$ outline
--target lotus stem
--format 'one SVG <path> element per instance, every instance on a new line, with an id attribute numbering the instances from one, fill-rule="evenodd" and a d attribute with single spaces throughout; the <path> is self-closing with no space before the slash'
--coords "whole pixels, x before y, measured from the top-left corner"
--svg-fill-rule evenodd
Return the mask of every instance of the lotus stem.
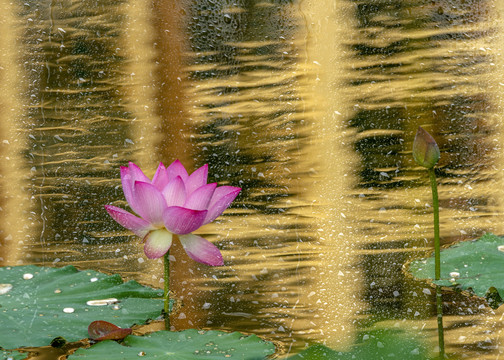
<path id="1" fill-rule="evenodd" d="M 443 309 L 441 285 L 436 285 L 436 302 L 437 318 L 438 332 L 439 354 L 439 358 L 444 360 L 445 356 L 444 340 L 443 321 Z"/>
<path id="2" fill-rule="evenodd" d="M 169 306 L 170 308 L 169 291 L 170 270 L 169 263 L 169 250 L 164 256 L 163 260 L 164 264 L 164 311 L 165 329 L 169 331 L 171 329 L 170 324 L 170 311 Z"/>
<path id="3" fill-rule="evenodd" d="M 434 167 L 428 170 L 429 174 L 432 192 L 433 202 L 434 226 L 434 241 L 435 263 L 435 280 L 439 280 L 441 271 L 440 268 L 440 241 L 439 218 L 439 204 L 437 186 L 437 184 Z"/>
<path id="4" fill-rule="evenodd" d="M 439 203 L 436 177 L 434 168 L 428 168 L 432 192 L 433 202 L 434 226 L 434 241 L 435 263 L 435 280 L 439 280 L 441 272 L 440 253 L 440 241 L 439 218 Z M 440 360 L 445 358 L 444 340 L 443 321 L 443 312 L 442 293 L 441 286 L 436 285 L 436 307 L 438 331 L 439 355 Z"/>

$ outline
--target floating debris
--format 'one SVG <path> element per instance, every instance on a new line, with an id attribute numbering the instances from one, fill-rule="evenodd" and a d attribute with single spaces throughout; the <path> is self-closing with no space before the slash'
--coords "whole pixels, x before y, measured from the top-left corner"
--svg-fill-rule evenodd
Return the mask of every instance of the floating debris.
<path id="1" fill-rule="evenodd" d="M 29 280 L 33 278 L 34 276 L 34 275 L 30 273 L 26 273 L 24 274 L 23 275 L 23 279 L 25 280 Z"/>
<path id="2" fill-rule="evenodd" d="M 108 305 L 115 304 L 119 302 L 118 299 L 114 298 L 106 298 L 108 299 L 90 300 L 85 303 L 89 306 L 103 306 Z"/>
<path id="3" fill-rule="evenodd" d="M 106 321 L 98 320 L 92 322 L 88 327 L 88 333 L 91 339 L 98 341 L 107 340 L 121 340 L 132 333 L 132 328 L 121 328 L 113 324 Z"/>
<path id="4" fill-rule="evenodd" d="M 0 295 L 2 295 L 7 293 L 14 287 L 10 284 L 0 284 Z"/>

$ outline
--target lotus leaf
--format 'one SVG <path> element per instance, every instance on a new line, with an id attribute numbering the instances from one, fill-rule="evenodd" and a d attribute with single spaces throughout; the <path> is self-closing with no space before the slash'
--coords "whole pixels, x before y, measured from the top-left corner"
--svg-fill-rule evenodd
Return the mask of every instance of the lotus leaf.
<path id="1" fill-rule="evenodd" d="M 504 237 L 497 236 L 492 234 L 486 234 L 476 240 L 458 243 L 441 251 L 441 279 L 433 282 L 439 285 L 453 287 L 457 289 L 466 290 L 480 297 L 485 297 L 491 306 L 495 308 L 503 304 L 504 290 Z M 412 275 L 419 279 L 427 279 L 432 280 L 434 273 L 434 257 L 413 261 L 409 266 L 409 270 Z"/>
<path id="2" fill-rule="evenodd" d="M 197 359 L 205 360 L 234 358 L 244 360 L 254 360 L 263 359 L 274 353 L 275 349 L 273 343 L 265 341 L 254 335 L 247 336 L 237 332 L 229 333 L 218 331 L 201 331 L 190 329 L 178 332 L 160 331 L 143 336 L 129 336 L 120 344 L 114 341 L 106 340 L 96 344 L 87 349 L 79 349 L 67 358 L 71 360 L 81 359 L 90 360 L 108 360 L 135 359 L 143 356 L 147 359 L 157 358 L 162 359 L 190 360 Z"/>
<path id="3" fill-rule="evenodd" d="M 26 358 L 28 354 L 26 353 L 22 353 L 14 351 L 6 351 L 0 350 L 0 357 L 1 359 L 10 360 L 19 360 L 26 359 Z"/>
<path id="4" fill-rule="evenodd" d="M 339 360 L 362 359 L 370 360 L 393 359 L 424 360 L 429 359 L 428 352 L 425 345 L 414 336 L 398 329 L 375 329 L 368 331 L 364 331 L 359 334 L 359 343 L 353 345 L 351 350 L 347 352 L 336 351 L 320 344 L 316 344 L 309 347 L 298 354 L 288 358 L 287 360 Z"/>
<path id="5" fill-rule="evenodd" d="M 134 281 L 123 282 L 119 275 L 108 275 L 92 270 L 79 271 L 74 267 L 52 268 L 29 265 L 30 266 L 0 267 L 0 340 L 0 347 L 7 349 L 30 346 L 35 347 L 49 345 L 52 339 L 60 336 L 69 342 L 77 341 L 88 337 L 88 325 L 95 320 L 103 320 L 111 322 L 121 327 L 129 327 L 136 323 L 141 323 L 159 316 L 163 307 L 162 291 L 145 287 Z M 106 300 L 93 303 L 92 300 Z"/>

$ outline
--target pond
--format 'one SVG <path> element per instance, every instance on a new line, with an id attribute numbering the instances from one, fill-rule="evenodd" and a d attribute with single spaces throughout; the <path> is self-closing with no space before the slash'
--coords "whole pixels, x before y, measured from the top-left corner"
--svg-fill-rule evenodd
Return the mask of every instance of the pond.
<path id="1" fill-rule="evenodd" d="M 486 232 L 504 234 L 504 160 L 502 134 L 504 4 L 496 0 L 437 1 L 423 0 L 203 0 L 181 1 L 34 0 L 1 4 L 0 97 L 0 266 L 30 264 L 59 267 L 66 265 L 112 273 L 157 288 L 163 287 L 162 260 L 147 260 L 138 239 L 113 221 L 104 210 L 105 203 L 126 207 L 118 168 L 133 160 L 151 177 L 159 164 L 180 159 L 189 170 L 208 164 L 210 181 L 242 188 L 242 192 L 223 215 L 197 232 L 222 249 L 225 266 L 212 268 L 190 260 L 176 243 L 171 253 L 171 290 L 184 306 L 171 317 L 173 329 L 202 328 L 251 332 L 278 343 L 280 354 L 294 354 L 315 341 L 336 349 L 347 349 L 360 329 L 377 321 L 392 327 L 420 330 L 435 347 L 437 339 L 434 295 L 428 285 L 404 275 L 403 264 L 430 253 L 433 239 L 431 197 L 427 172 L 415 164 L 410 152 L 417 126 L 425 127 L 436 139 L 442 152 L 437 172 L 441 210 L 441 240 L 443 245 L 476 238 Z M 502 352 L 502 309 L 492 310 L 481 300 L 450 293 L 444 295 L 446 352 L 455 356 L 495 360 Z"/>

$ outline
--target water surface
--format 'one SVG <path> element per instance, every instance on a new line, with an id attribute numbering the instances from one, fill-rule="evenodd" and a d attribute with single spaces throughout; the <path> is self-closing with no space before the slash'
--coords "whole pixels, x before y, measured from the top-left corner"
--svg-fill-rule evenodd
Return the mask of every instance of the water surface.
<path id="1" fill-rule="evenodd" d="M 343 350 L 352 342 L 361 327 L 380 320 L 391 326 L 420 329 L 434 345 L 436 338 L 433 298 L 423 291 L 429 286 L 406 277 L 401 269 L 408 260 L 428 254 L 432 243 L 432 218 L 427 173 L 413 163 L 410 148 L 419 124 L 435 135 L 443 154 L 438 169 L 443 244 L 472 239 L 486 232 L 503 233 L 501 119 L 503 86 L 502 37 L 503 6 L 497 1 L 387 1 L 383 0 L 227 1 L 160 1 L 150 4 L 135 0 L 117 2 L 72 0 L 3 4 L 0 23 L 6 35 L 0 42 L 1 133 L 0 154 L 0 264 L 74 265 L 122 275 L 156 287 L 162 287 L 162 262 L 146 260 L 140 242 L 108 217 L 102 205 L 127 206 L 120 186 L 119 167 L 132 160 L 152 176 L 160 160 L 167 164 L 179 158 L 190 170 L 209 163 L 211 181 L 244 188 L 226 214 L 197 232 L 222 248 L 226 266 L 213 269 L 193 262 L 175 245 L 171 287 L 185 307 L 171 318 L 175 329 L 195 327 L 249 331 L 279 342 L 283 351 L 292 353 L 315 341 Z M 496 358 L 501 353 L 501 309 L 493 313 L 483 302 L 448 293 L 445 299 L 447 352 L 471 358 Z"/>

